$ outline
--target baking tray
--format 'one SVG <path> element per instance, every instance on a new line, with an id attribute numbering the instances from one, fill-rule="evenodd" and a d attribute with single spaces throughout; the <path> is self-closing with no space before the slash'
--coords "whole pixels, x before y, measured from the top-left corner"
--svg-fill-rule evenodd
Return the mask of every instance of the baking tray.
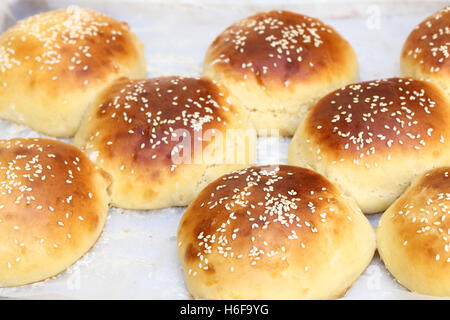
<path id="1" fill-rule="evenodd" d="M 275 9 L 286 9 L 316 17 L 333 26 L 352 44 L 358 56 L 361 81 L 399 75 L 399 57 L 402 44 L 413 27 L 434 12 L 449 4 L 444 1 L 340 1 L 333 0 L 305 1 L 212 1 L 92 0 L 87 1 L 25 0 L 10 0 L 10 13 L 4 13 L 0 22 L 0 27 L 10 26 L 16 20 L 40 12 L 75 5 L 92 8 L 129 23 L 132 29 L 143 41 L 145 45 L 149 77 L 165 75 L 200 75 L 204 52 L 215 36 L 233 22 L 260 11 Z M 185 207 L 140 211 L 111 208 L 103 234 L 94 248 L 70 268 L 55 277 L 39 283 L 15 288 L 0 289 L 0 297 L 36 298 L 101 299 L 191 299 L 185 285 L 181 268 L 177 258 L 176 239 L 177 226 Z M 430 298 L 409 292 L 394 280 L 376 254 L 370 265 L 355 283 L 343 299 L 422 299 Z M 287 151 L 290 138 L 258 138 L 257 164 L 287 163 Z M 0 138 L 27 137 L 41 137 L 44 136 L 25 127 L 0 120 Z M 380 217 L 380 214 L 367 216 L 375 229 Z M 71 139 L 62 139 L 68 143 Z"/>

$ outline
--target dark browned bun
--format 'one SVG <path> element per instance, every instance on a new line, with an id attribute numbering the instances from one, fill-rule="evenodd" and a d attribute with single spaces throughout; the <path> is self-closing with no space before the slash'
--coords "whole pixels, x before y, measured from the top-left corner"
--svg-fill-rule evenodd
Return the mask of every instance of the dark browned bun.
<path id="1" fill-rule="evenodd" d="M 429 17 L 415 27 L 408 37 L 403 46 L 401 57 L 401 67 L 403 75 L 420 79 L 430 79 L 436 81 L 448 94 L 450 89 L 450 55 L 449 51 L 450 41 L 450 6 L 447 6 Z"/>
<path id="2" fill-rule="evenodd" d="M 204 138 L 208 131 L 222 136 L 225 145 L 227 130 L 248 129 L 246 116 L 230 103 L 225 88 L 206 78 L 191 78 L 173 76 L 157 78 L 134 80 L 120 79 L 99 95 L 82 124 L 74 139 L 74 143 L 90 155 L 91 159 L 112 176 L 112 202 L 115 206 L 137 209 L 149 209 L 188 204 L 204 184 L 222 174 L 245 166 L 250 160 L 246 156 L 239 163 L 237 153 L 248 155 L 252 146 L 246 143 L 244 151 L 231 147 L 224 151 L 223 157 L 217 157 L 219 151 L 214 143 L 215 136 L 211 136 L 209 140 Z M 227 162 L 224 158 L 231 155 L 226 152 L 233 153 L 232 161 Z M 203 139 L 200 149 L 196 144 L 199 139 Z M 181 158 L 180 164 L 174 161 L 174 156 Z M 180 146 L 180 143 L 189 143 L 188 147 Z"/>
<path id="3" fill-rule="evenodd" d="M 209 47 L 204 62 L 204 73 L 221 82 L 229 88 L 232 95 L 237 101 L 254 113 L 254 126 L 259 129 L 279 129 L 283 135 L 292 135 L 300 119 L 320 96 L 344 85 L 357 80 L 357 59 L 352 47 L 335 30 L 318 19 L 287 11 L 271 11 L 256 14 L 232 25 L 222 32 Z"/>
<path id="4" fill-rule="evenodd" d="M 339 184 L 343 190 L 354 197 L 365 213 L 374 213 L 386 209 L 400 194 L 415 175 L 448 161 L 448 150 L 450 139 L 450 106 L 446 94 L 436 85 L 430 82 L 401 78 L 391 78 L 353 84 L 330 93 L 317 102 L 298 129 L 290 147 L 289 160 L 291 164 L 306 164 L 314 168 Z"/>
<path id="5" fill-rule="evenodd" d="M 362 159 L 366 156 L 384 156 L 389 153 L 402 152 L 409 150 L 420 150 L 427 147 L 427 143 L 434 144 L 439 144 L 442 135 L 446 135 L 449 122 L 449 110 L 446 106 L 448 102 L 443 92 L 427 82 L 398 78 L 363 82 L 347 86 L 328 95 L 320 100 L 311 111 L 306 122 L 305 130 L 321 147 L 321 151 L 326 152 L 327 156 L 337 161 L 343 158 L 347 160 Z"/>
<path id="6" fill-rule="evenodd" d="M 143 44 L 124 22 L 120 22 L 110 17 L 90 9 L 70 7 L 69 8 L 46 12 L 22 20 L 0 35 L 0 117 L 20 123 L 52 136 L 65 137 L 74 135 L 85 112 L 97 93 L 114 80 L 123 76 L 133 77 L 145 77 L 146 69 Z"/>
<path id="7" fill-rule="evenodd" d="M 103 229 L 107 214 L 109 199 L 107 192 L 108 183 L 90 160 L 80 150 L 69 144 L 49 139 L 14 139 L 0 141 L 0 288 L 27 284 L 46 279 L 59 273 L 76 261 L 94 245 Z"/>
<path id="8" fill-rule="evenodd" d="M 424 294 L 438 296 L 450 296 L 450 223 L 449 215 L 450 199 L 450 167 L 440 167 L 426 172 L 415 180 L 405 193 L 384 213 L 377 227 L 377 238 L 378 248 L 381 257 L 389 270 L 400 283 L 409 289 Z"/>
<path id="9" fill-rule="evenodd" d="M 343 71 L 339 66 L 344 66 L 347 59 L 348 43 L 342 40 L 335 30 L 318 19 L 287 11 L 271 11 L 257 14 L 243 20 L 229 27 L 215 39 L 210 48 L 208 60 L 236 77 L 242 78 L 247 74 L 255 75 L 261 84 L 272 83 L 284 84 L 285 81 L 293 81 L 299 80 L 307 82 L 324 72 Z M 330 66 L 334 70 L 329 70 Z"/>
<path id="10" fill-rule="evenodd" d="M 225 175 L 208 185 L 191 204 L 183 216 L 178 229 L 178 251 L 190 292 L 197 298 L 214 299 L 321 299 L 338 297 L 348 288 L 369 263 L 374 252 L 375 240 L 373 229 L 352 200 L 344 197 L 336 187 L 322 175 L 304 168 L 282 165 L 252 167 Z"/>

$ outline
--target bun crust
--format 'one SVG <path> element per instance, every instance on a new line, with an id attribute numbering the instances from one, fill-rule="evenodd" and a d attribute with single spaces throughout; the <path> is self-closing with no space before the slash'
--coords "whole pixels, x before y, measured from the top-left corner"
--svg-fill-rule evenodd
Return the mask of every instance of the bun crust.
<path id="1" fill-rule="evenodd" d="M 330 91 L 357 80 L 357 58 L 350 44 L 331 27 L 317 19 L 287 11 L 272 11 L 257 14 L 234 24 L 221 33 L 209 47 L 204 62 L 204 74 L 223 83 L 230 91 L 234 100 L 249 110 L 251 119 L 256 129 L 279 129 L 281 135 L 292 135 L 300 120 L 317 99 Z"/>
<path id="2" fill-rule="evenodd" d="M 18 286 L 43 280 L 60 273 L 86 253 L 95 244 L 103 229 L 107 214 L 109 198 L 107 191 L 107 182 L 91 161 L 78 149 L 68 144 L 48 139 L 13 139 L 0 141 L 0 244 L 0 287 Z"/>
<path id="3" fill-rule="evenodd" d="M 36 15 L 19 22 L 0 36 L 0 117 L 25 125 L 51 136 L 65 137 L 74 135 L 84 113 L 88 106 L 99 91 L 114 80 L 122 76 L 137 77 L 145 76 L 146 71 L 143 44 L 129 29 L 128 25 L 92 10 L 72 7 L 68 9 L 52 11 Z"/>
<path id="4" fill-rule="evenodd" d="M 352 200 L 343 196 L 331 182 L 319 174 L 304 168 L 280 165 L 272 166 L 252 167 L 225 175 L 208 185 L 191 204 L 181 219 L 178 230 L 178 253 L 189 290 L 195 298 L 210 299 L 323 299 L 341 297 L 371 261 L 375 248 L 375 235 L 373 229 Z"/>
<path id="5" fill-rule="evenodd" d="M 449 238 L 450 222 L 448 209 L 450 205 L 450 167 L 444 167 L 428 171 L 417 178 L 409 188 L 383 215 L 377 228 L 377 240 L 379 253 L 386 266 L 395 278 L 403 285 L 409 289 L 418 293 L 436 296 L 450 296 L 450 265 Z"/>
<path id="6" fill-rule="evenodd" d="M 353 197 L 365 213 L 375 213 L 385 210 L 404 190 L 414 176 L 434 167 L 449 164 L 450 122 L 450 106 L 447 96 L 438 86 L 429 82 L 399 78 L 392 78 L 353 84 L 335 91 L 322 98 L 310 111 L 298 129 L 291 143 L 288 158 L 290 164 L 306 165 L 325 175 L 340 186 L 342 190 Z"/>
<path id="7" fill-rule="evenodd" d="M 401 71 L 404 76 L 411 77 L 418 79 L 429 79 L 434 81 L 438 84 L 445 90 L 447 94 L 450 94 L 450 63 L 448 47 L 450 44 L 450 6 L 447 6 L 421 22 L 410 34 L 403 45 L 400 62 Z"/>
<path id="8" fill-rule="evenodd" d="M 74 144 L 83 149 L 91 158 L 97 164 L 112 176 L 112 202 L 115 206 L 133 209 L 149 209 L 187 205 L 204 185 L 222 174 L 242 167 L 249 163 L 249 157 L 239 158 L 238 154 L 249 155 L 254 146 L 250 138 L 240 151 L 237 145 L 227 144 L 228 150 L 216 149 L 215 136 L 203 140 L 200 149 L 195 148 L 196 140 L 203 137 L 207 131 L 224 137 L 224 144 L 227 130 L 240 129 L 247 129 L 247 117 L 230 103 L 224 88 L 205 78 L 162 77 L 158 78 L 138 80 L 121 79 L 109 87 L 97 98 L 74 138 Z M 181 163 L 175 162 L 173 157 L 181 153 L 189 156 Z M 191 148 L 181 148 L 179 144 L 184 141 L 189 142 Z M 227 162 L 225 157 L 234 156 Z"/>

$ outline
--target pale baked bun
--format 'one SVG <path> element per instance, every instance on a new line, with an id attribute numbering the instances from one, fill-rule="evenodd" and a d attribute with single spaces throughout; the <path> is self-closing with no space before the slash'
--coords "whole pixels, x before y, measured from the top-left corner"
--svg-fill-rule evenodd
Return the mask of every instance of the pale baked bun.
<path id="1" fill-rule="evenodd" d="M 229 103 L 225 89 L 206 78 L 185 78 L 176 76 L 138 80 L 121 79 L 105 90 L 94 102 L 74 139 L 74 143 L 87 153 L 92 160 L 111 175 L 113 181 L 111 188 L 113 205 L 124 208 L 135 209 L 151 209 L 187 205 L 205 185 L 222 174 L 246 166 L 253 161 L 255 144 L 254 131 L 247 126 L 247 115 Z"/>
<path id="2" fill-rule="evenodd" d="M 447 94 L 450 94 L 450 5 L 441 10 L 426 19 L 413 30 L 408 37 L 403 46 L 401 56 L 401 71 L 404 76 L 422 79 L 429 79 L 434 81 L 438 84 L 445 90 Z"/>
<path id="3" fill-rule="evenodd" d="M 320 174 L 304 168 L 281 165 L 248 168 L 225 175 L 208 185 L 191 204 L 181 219 L 178 230 L 178 252 L 189 291 L 195 298 L 210 299 L 329 299 L 341 297 L 370 263 L 375 250 L 375 232 L 354 201 L 341 194 L 337 187 Z"/>
<path id="4" fill-rule="evenodd" d="M 250 118 L 256 129 L 277 129 L 282 136 L 292 136 L 299 122 L 316 100 L 325 94 L 349 83 L 357 81 L 358 75 L 358 67 L 356 54 L 350 45 L 336 30 L 317 19 L 287 11 L 271 11 L 257 14 L 234 24 L 221 33 L 210 46 L 204 60 L 204 74 L 213 78 L 225 85 L 230 90 L 234 103 L 238 103 L 250 111 Z"/>
<path id="5" fill-rule="evenodd" d="M 28 284 L 46 279 L 63 271 L 88 251 L 95 244 L 103 229 L 107 215 L 109 197 L 107 193 L 108 182 L 89 159 L 80 150 L 66 143 L 47 139 L 14 139 L 0 141 L 0 287 L 9 287 Z"/>
<path id="6" fill-rule="evenodd" d="M 450 105 L 446 94 L 436 85 L 430 82 L 399 78 L 393 78 L 357 83 L 344 87 L 325 96 L 313 107 L 297 130 L 289 148 L 288 160 L 289 164 L 309 166 L 338 184 L 341 190 L 355 199 L 364 213 L 375 213 L 383 211 L 402 193 L 413 178 L 429 169 L 450 163 Z"/>
<path id="7" fill-rule="evenodd" d="M 107 16 L 89 9 L 69 8 L 39 14 L 23 20 L 0 35 L 0 118 L 23 124 L 51 136 L 62 137 L 73 136 L 80 123 L 82 116 L 97 93 L 115 79 L 122 76 L 137 77 L 145 77 L 146 71 L 143 44 L 130 30 L 126 23 L 119 22 Z"/>
<path id="8" fill-rule="evenodd" d="M 443 167 L 428 171 L 416 179 L 405 193 L 382 215 L 377 228 L 377 241 L 379 253 L 387 268 L 398 281 L 407 288 L 418 293 L 429 295 L 450 297 L 450 218 L 449 214 L 450 202 L 450 167 Z"/>

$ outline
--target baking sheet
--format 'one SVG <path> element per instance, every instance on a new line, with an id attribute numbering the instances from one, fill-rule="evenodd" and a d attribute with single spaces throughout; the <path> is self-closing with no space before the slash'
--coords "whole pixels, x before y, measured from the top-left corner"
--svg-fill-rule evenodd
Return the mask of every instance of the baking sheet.
<path id="1" fill-rule="evenodd" d="M 336 28 L 353 46 L 358 56 L 360 68 L 360 80 L 367 80 L 398 75 L 400 49 L 409 32 L 424 18 L 448 4 L 444 1 L 338 1 L 334 0 L 298 1 L 204 1 L 108 0 L 73 1 L 39 0 L 12 0 L 10 10 L 14 18 L 19 19 L 38 12 L 75 5 L 92 8 L 127 22 L 145 43 L 149 77 L 174 74 L 183 75 L 199 75 L 204 53 L 215 36 L 233 22 L 260 11 L 275 9 L 286 9 L 317 17 Z M 176 233 L 178 224 L 185 207 L 158 210 L 138 211 L 111 208 L 103 234 L 94 248 L 66 271 L 51 279 L 31 285 L 14 288 L 0 289 L 0 297 L 42 298 L 129 299 L 190 299 L 176 253 Z M 422 299 L 427 297 L 408 292 L 392 278 L 376 254 L 371 264 L 347 293 L 344 299 Z M 290 138 L 259 138 L 257 164 L 287 163 L 287 151 Z M 0 138 L 27 137 L 40 137 L 44 136 L 25 127 L 0 120 Z M 367 216 L 375 229 L 380 215 Z M 13 23 L 14 19 L 9 15 L 3 20 L 5 25 Z"/>

